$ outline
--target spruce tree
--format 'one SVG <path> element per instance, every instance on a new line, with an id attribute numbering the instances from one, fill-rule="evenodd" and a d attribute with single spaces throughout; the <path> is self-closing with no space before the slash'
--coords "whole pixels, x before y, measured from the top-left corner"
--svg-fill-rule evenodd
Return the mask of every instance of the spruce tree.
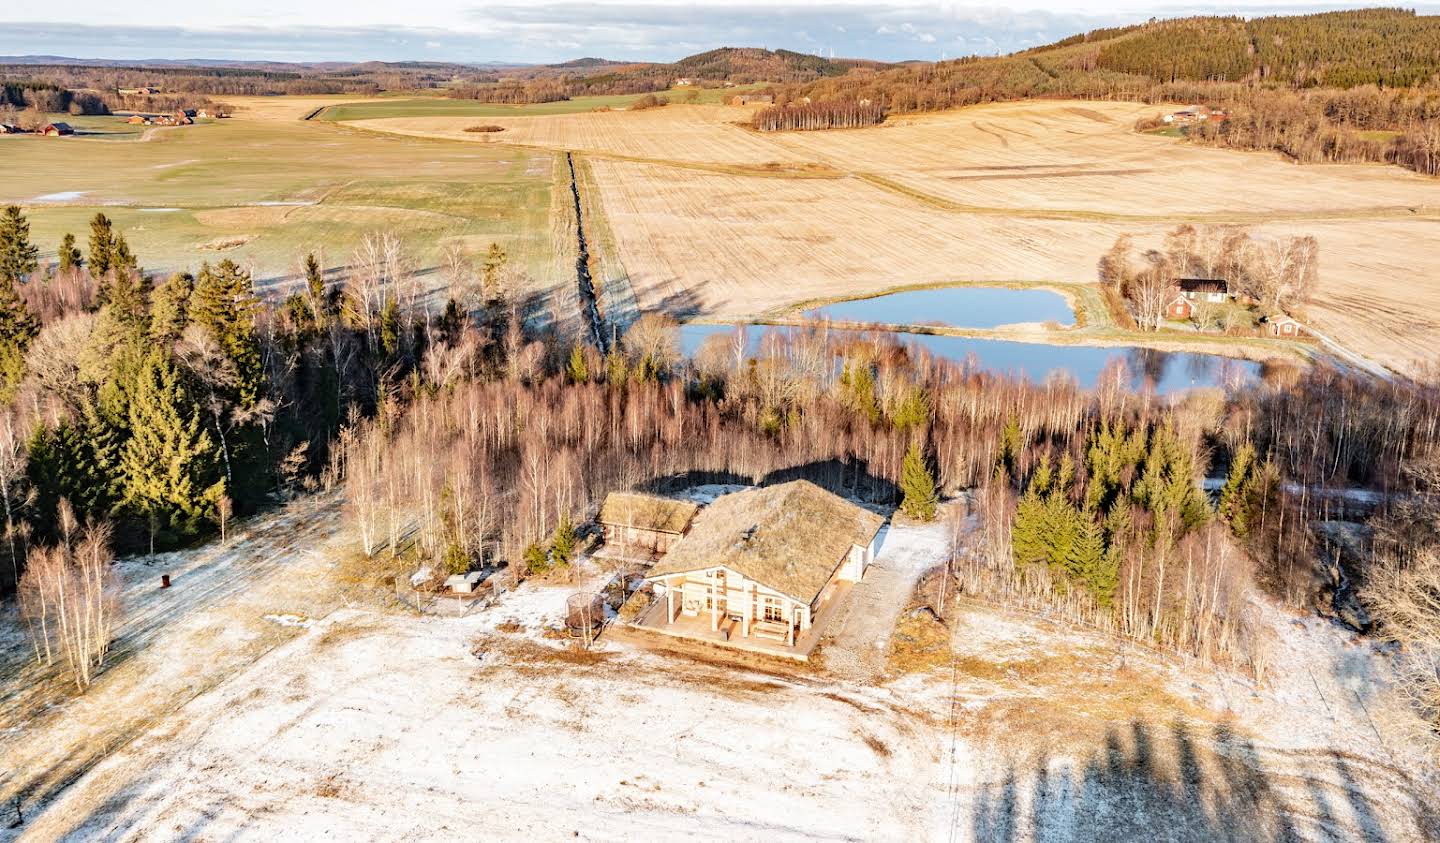
<path id="1" fill-rule="evenodd" d="M 82 263 L 82 254 L 76 244 L 76 240 L 73 234 L 67 232 L 63 237 L 58 253 L 59 263 L 59 270 L 63 272 L 79 268 Z"/>
<path id="2" fill-rule="evenodd" d="M 114 240 L 114 245 L 111 254 L 111 268 L 119 272 L 127 270 L 138 271 L 138 261 L 131 252 L 125 237 L 121 234 L 116 234 Z"/>
<path id="3" fill-rule="evenodd" d="M 226 485 L 220 475 L 216 449 L 202 422 L 200 410 L 169 352 L 156 348 L 147 353 L 131 387 L 129 408 L 131 436 L 124 446 L 121 457 L 124 486 L 123 508 L 132 514 L 146 520 L 156 528 L 163 540 L 182 540 L 196 534 L 203 523 L 212 519 Z"/>
<path id="4" fill-rule="evenodd" d="M 235 383 L 231 398 L 243 407 L 252 407 L 260 397 L 263 384 L 263 369 L 254 314 L 258 306 L 250 276 L 228 258 L 212 269 L 208 264 L 203 265 L 188 302 L 189 322 L 204 328 L 234 367 Z"/>
<path id="5" fill-rule="evenodd" d="M 902 468 L 901 488 L 903 493 L 901 508 L 908 516 L 923 521 L 930 521 L 935 517 L 938 500 L 935 482 L 917 441 L 913 441 L 905 455 Z"/>
<path id="6" fill-rule="evenodd" d="M 112 266 L 115 241 L 112 223 L 103 213 L 97 213 L 90 223 L 89 254 L 88 261 L 91 275 L 98 280 L 103 278 Z"/>
<path id="7" fill-rule="evenodd" d="M 38 266 L 38 248 L 29 241 L 29 223 L 23 215 L 18 205 L 8 205 L 0 215 L 0 283 L 13 285 L 19 283 Z"/>
<path id="8" fill-rule="evenodd" d="M 187 312 L 190 297 L 193 291 L 194 281 L 188 274 L 174 273 L 155 290 L 152 299 L 149 328 L 149 336 L 154 342 L 168 346 L 180 337 L 188 323 Z"/>
<path id="9" fill-rule="evenodd" d="M 31 342 L 38 332 L 38 328 L 24 301 L 18 293 L 16 281 L 6 278 L 0 278 L 0 400 L 9 401 L 23 378 L 25 371 L 25 355 Z"/>
<path id="10" fill-rule="evenodd" d="M 567 515 L 558 524 L 553 535 L 551 545 L 551 555 L 556 565 L 567 565 L 572 561 L 577 544 L 577 538 L 574 526 Z"/>
<path id="11" fill-rule="evenodd" d="M 1012 528 L 1011 543 L 1015 566 L 1022 573 L 1049 563 L 1050 546 L 1046 532 L 1046 518 L 1045 503 L 1033 480 L 1018 502 Z"/>
<path id="12" fill-rule="evenodd" d="M 507 260 L 507 255 L 498 243 L 491 243 L 485 255 L 482 265 L 482 275 L 485 295 L 488 300 L 494 301 L 500 299 L 503 294 L 501 287 L 501 276 Z"/>
<path id="13" fill-rule="evenodd" d="M 583 345 L 577 341 L 572 346 L 566 369 L 566 374 L 571 383 L 583 383 L 588 382 L 590 375 Z"/>

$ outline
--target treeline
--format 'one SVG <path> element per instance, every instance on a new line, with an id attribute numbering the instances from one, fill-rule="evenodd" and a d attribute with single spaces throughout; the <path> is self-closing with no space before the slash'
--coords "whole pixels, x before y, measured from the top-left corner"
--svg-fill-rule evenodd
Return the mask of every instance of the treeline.
<path id="1" fill-rule="evenodd" d="M 15 110 L 28 109 L 36 112 L 51 113 L 68 113 L 78 115 L 102 115 L 110 113 L 112 104 L 116 104 L 116 98 L 106 96 L 100 92 L 85 90 L 71 90 L 45 82 L 29 81 L 6 81 L 0 89 L 0 110 Z"/>
<path id="2" fill-rule="evenodd" d="M 760 109 L 752 118 L 751 125 L 760 131 L 813 130 L 839 128 L 855 128 L 882 123 L 885 118 L 885 109 L 879 103 L 850 100 L 792 103 Z"/>
<path id="3" fill-rule="evenodd" d="M 1440 174 L 1440 90 L 1435 75 L 1439 19 L 1389 9 L 1243 21 L 1215 17 L 1165 21 L 1122 31 L 1113 37 L 1069 39 L 1051 47 L 998 58 L 977 57 L 822 80 L 782 90 L 776 104 L 804 101 L 870 101 L 896 113 L 942 110 L 991 102 L 1038 98 L 1114 99 L 1155 103 L 1201 103 L 1226 112 L 1228 119 L 1181 128 L 1194 141 L 1231 148 L 1273 150 L 1300 161 L 1390 162 L 1430 175 Z M 1250 26 L 1264 32 L 1265 44 L 1248 42 Z M 1384 49 L 1366 52 L 1372 40 L 1385 41 Z M 1276 52 L 1290 58 L 1258 59 Z M 1242 52 L 1251 63 L 1242 67 Z"/>
<path id="4" fill-rule="evenodd" d="M 565 80 L 548 78 L 521 82 L 503 82 L 496 84 L 468 84 L 451 86 L 445 96 L 455 99 L 466 99 L 484 102 L 510 104 L 530 104 L 568 100 L 571 95 L 571 86 Z"/>
<path id="5" fill-rule="evenodd" d="M 301 65 L 202 67 L 195 66 L 125 67 L 70 65 L 0 65 L 0 81 L 49 84 L 63 89 L 92 91 L 112 95 L 119 89 L 154 86 L 171 95 L 188 95 L 192 97 L 226 96 L 349 94 L 366 95 L 388 90 L 410 90 L 434 88 L 447 83 L 459 67 L 419 67 L 373 63 L 346 68 L 312 67 Z"/>
<path id="6" fill-rule="evenodd" d="M 9 589 L 21 578 L 27 556 L 62 539 L 68 512 L 76 523 L 113 523 L 115 543 L 122 551 L 174 547 L 205 536 L 229 518 L 297 492 L 313 482 L 330 458 L 332 440 L 346 418 L 369 416 L 384 403 L 417 388 L 416 379 L 438 384 L 493 357 L 517 330 L 519 302 L 509 301 L 505 254 L 495 246 L 481 259 L 452 250 L 445 263 L 453 294 L 442 313 L 430 313 L 419 305 L 424 295 L 414 263 L 395 237 L 383 233 L 365 237 L 343 278 L 327 280 L 315 255 L 305 257 L 301 289 L 277 300 L 261 299 L 249 274 L 230 260 L 166 278 L 151 278 L 107 218 L 97 213 L 85 244 L 68 234 L 57 247 L 58 261 L 42 266 L 21 209 L 11 206 L 0 217 L 0 515 L 4 516 L 0 581 Z"/>

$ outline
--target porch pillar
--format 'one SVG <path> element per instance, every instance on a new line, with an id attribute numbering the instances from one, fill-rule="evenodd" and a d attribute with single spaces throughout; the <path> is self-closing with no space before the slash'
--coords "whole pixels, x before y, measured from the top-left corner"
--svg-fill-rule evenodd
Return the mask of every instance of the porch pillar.
<path id="1" fill-rule="evenodd" d="M 711 631 L 714 632 L 718 631 L 718 596 L 713 579 L 707 583 L 708 592 L 710 596 L 711 614 Z"/>
<path id="2" fill-rule="evenodd" d="M 795 642 L 794 631 L 794 618 L 795 606 L 794 601 L 786 600 L 787 607 L 786 618 L 787 616 L 786 629 L 786 646 L 793 646 Z"/>
<path id="3" fill-rule="evenodd" d="M 675 616 L 674 593 L 675 589 L 671 582 L 666 580 L 667 608 L 667 625 L 672 624 L 674 620 Z"/>
<path id="4" fill-rule="evenodd" d="M 743 592 L 742 609 L 743 609 L 742 622 L 742 637 L 748 637 L 749 635 L 753 610 L 753 584 Z"/>

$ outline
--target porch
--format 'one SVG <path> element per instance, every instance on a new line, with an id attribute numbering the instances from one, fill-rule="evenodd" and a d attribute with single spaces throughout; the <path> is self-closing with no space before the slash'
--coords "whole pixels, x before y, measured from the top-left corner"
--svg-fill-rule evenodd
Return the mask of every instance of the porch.
<path id="1" fill-rule="evenodd" d="M 808 628 L 798 629 L 799 624 L 791 624 L 794 644 L 788 644 L 785 625 L 779 622 L 752 619 L 750 636 L 742 635 L 743 618 L 738 615 L 720 613 L 714 620 L 709 610 L 695 614 L 684 614 L 676 604 L 674 619 L 666 622 L 672 604 L 664 596 L 657 599 L 632 623 L 636 628 L 676 638 L 692 639 L 735 649 L 801 660 L 807 659 L 825 633 L 838 607 L 848 598 L 851 588 L 850 583 L 839 583 L 811 619 Z"/>

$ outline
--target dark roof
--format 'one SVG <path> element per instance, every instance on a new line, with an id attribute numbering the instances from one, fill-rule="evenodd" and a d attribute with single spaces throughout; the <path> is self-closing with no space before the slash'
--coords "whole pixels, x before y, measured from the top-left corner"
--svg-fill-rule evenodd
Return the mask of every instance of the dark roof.
<path id="1" fill-rule="evenodd" d="M 68 123 L 62 122 L 53 122 L 44 127 L 44 130 L 48 131 L 52 128 L 61 132 L 69 132 L 74 130 L 70 127 Z"/>
<path id="2" fill-rule="evenodd" d="M 1224 279 L 1188 277 L 1177 278 L 1177 283 L 1182 292 L 1193 293 L 1229 293 L 1229 283 Z"/>

